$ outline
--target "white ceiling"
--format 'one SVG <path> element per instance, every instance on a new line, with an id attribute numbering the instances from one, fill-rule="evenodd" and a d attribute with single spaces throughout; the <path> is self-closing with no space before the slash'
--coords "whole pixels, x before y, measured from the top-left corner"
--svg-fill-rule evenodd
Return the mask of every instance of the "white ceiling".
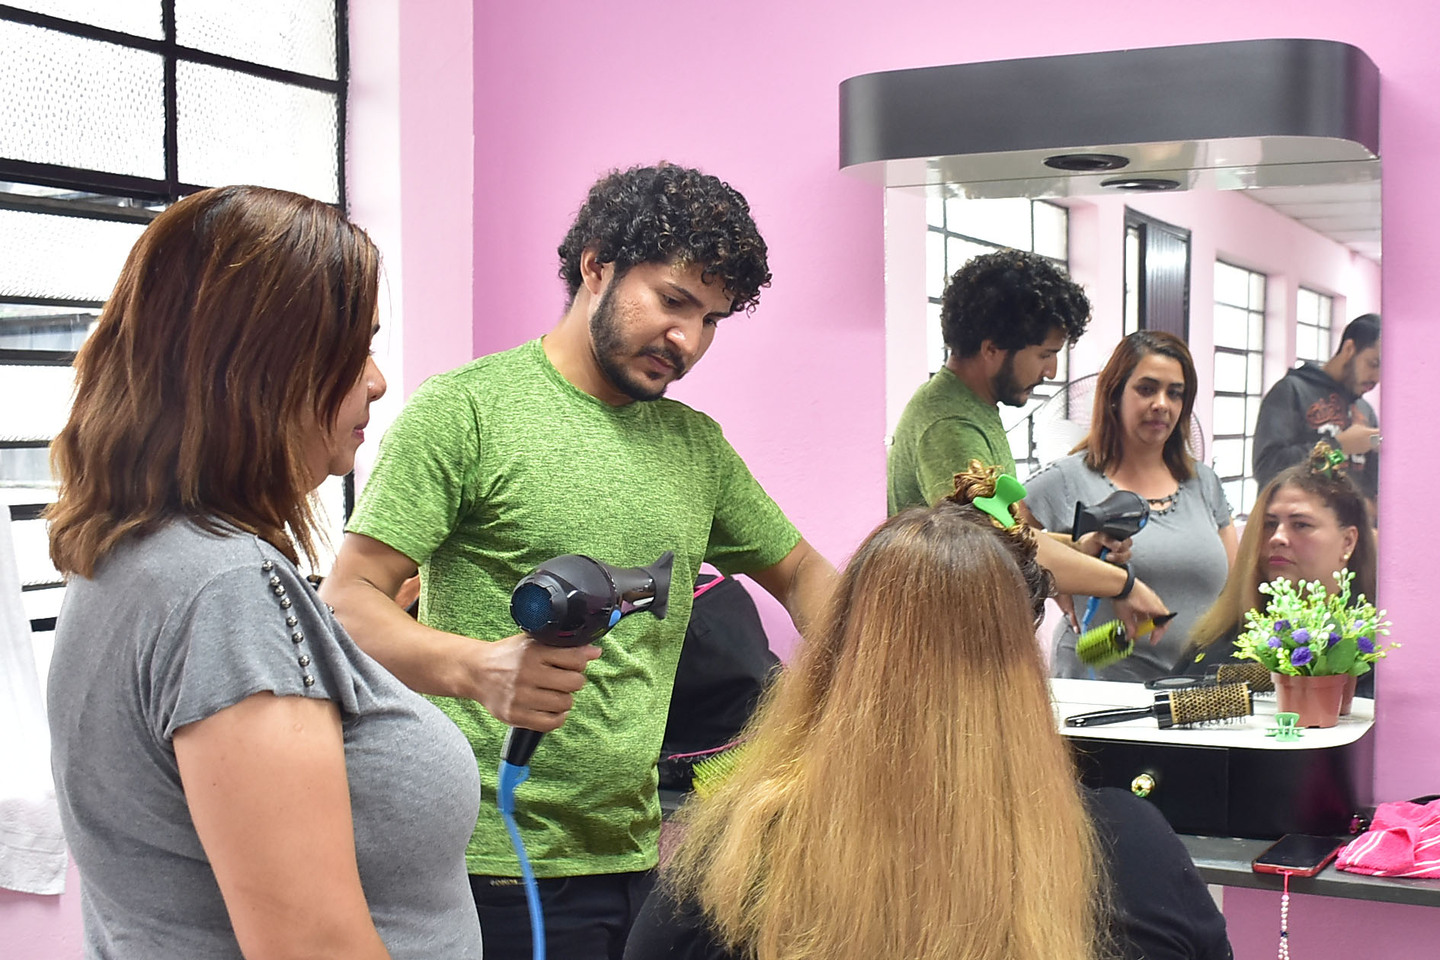
<path id="1" fill-rule="evenodd" d="M 1381 259 L 1381 183 L 1377 180 L 1367 182 L 1317 185 L 1260 187 L 1246 190 L 1245 194 L 1378 263 Z"/>

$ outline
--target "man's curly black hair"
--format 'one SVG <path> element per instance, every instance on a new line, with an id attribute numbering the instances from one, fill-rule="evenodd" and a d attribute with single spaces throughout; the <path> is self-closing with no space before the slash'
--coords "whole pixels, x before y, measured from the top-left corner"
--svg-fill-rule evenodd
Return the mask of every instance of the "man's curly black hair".
<path id="1" fill-rule="evenodd" d="M 572 301 L 581 284 L 580 256 L 588 248 L 594 248 L 600 263 L 614 263 L 619 277 L 636 265 L 646 263 L 675 263 L 700 265 L 705 282 L 721 281 L 722 289 L 732 297 L 732 312 L 749 311 L 757 304 L 760 289 L 770 284 L 766 245 L 757 230 L 744 196 L 716 177 L 676 165 L 662 164 L 611 172 L 594 185 L 558 251 L 561 262 L 560 273 Z"/>
<path id="2" fill-rule="evenodd" d="M 973 258 L 954 274 L 944 291 L 940 313 L 943 339 L 951 353 L 965 359 L 978 353 L 984 340 L 989 340 L 1002 350 L 1012 351 L 1043 343 L 1057 327 L 1069 342 L 1082 336 L 1090 316 L 1090 303 L 1081 288 L 1044 257 L 1013 250 L 1003 250 Z"/>

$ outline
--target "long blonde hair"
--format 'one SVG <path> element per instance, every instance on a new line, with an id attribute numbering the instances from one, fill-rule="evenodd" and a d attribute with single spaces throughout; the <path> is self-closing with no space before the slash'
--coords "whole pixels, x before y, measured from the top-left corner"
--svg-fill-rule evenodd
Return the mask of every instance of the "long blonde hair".
<path id="1" fill-rule="evenodd" d="M 1069 754 L 1055 728 L 1046 676 L 1034 639 L 1032 600 L 1020 567 L 1034 564 L 1034 540 L 1004 537 L 977 509 L 946 500 L 934 508 L 908 510 L 887 520 L 860 547 L 800 653 L 753 720 L 740 765 L 713 797 L 682 812 L 683 835 L 664 876 L 678 898 L 696 900 L 722 942 L 760 960 L 872 960 L 876 958 L 996 960 L 1087 960 L 1101 952 L 1102 867 Z"/>

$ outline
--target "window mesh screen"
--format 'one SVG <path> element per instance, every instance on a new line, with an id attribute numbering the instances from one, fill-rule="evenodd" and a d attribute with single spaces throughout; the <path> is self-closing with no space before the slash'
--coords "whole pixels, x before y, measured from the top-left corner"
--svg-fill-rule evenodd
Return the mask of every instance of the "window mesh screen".
<path id="1" fill-rule="evenodd" d="M 214 185 L 246 183 L 292 190 L 332 204 L 339 201 L 336 144 L 338 123 L 337 98 L 332 94 L 296 87 L 206 65 L 180 62 L 177 69 L 179 178 L 182 182 Z"/>
<path id="2" fill-rule="evenodd" d="M 100 313 L 97 309 L 22 304 L 0 304 L 0 349 L 75 351 L 84 341 Z"/>
<path id="3" fill-rule="evenodd" d="M 143 230 L 143 225 L 0 209 L 0 296 L 95 301 L 102 301 L 108 297 L 129 251 Z"/>
<path id="4" fill-rule="evenodd" d="M 24 403 L 7 403 L 0 410 L 0 441 L 49 440 L 62 429 L 67 418 L 74 384 L 74 368 L 69 366 L 35 366 L 0 364 L 0 378 L 4 378 L 6 395 L 26 398 Z"/>
<path id="5" fill-rule="evenodd" d="M 232 0 L 223 3 L 212 0 L 176 0 L 176 40 L 179 45 L 329 79 L 337 79 L 334 0 Z"/>
<path id="6" fill-rule="evenodd" d="M 11 532 L 16 556 L 19 578 L 22 584 L 44 583 L 59 580 L 60 576 L 48 557 L 48 535 L 45 523 L 41 519 L 12 523 Z"/>
<path id="7" fill-rule="evenodd" d="M 153 178 L 164 177 L 163 65 L 161 56 L 13 22 L 0 21 L 0 122 L 0 157 Z"/>
<path id="8" fill-rule="evenodd" d="M 6 0 L 11 6 L 52 16 L 157 40 L 163 39 L 163 33 L 160 0 Z"/>

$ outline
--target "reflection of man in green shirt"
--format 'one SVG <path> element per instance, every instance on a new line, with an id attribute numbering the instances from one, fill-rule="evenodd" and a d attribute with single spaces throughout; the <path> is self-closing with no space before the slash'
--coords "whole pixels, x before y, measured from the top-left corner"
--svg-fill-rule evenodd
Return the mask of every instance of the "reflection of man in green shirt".
<path id="1" fill-rule="evenodd" d="M 891 515 L 911 506 L 931 506 L 954 491 L 954 475 L 975 460 L 1014 475 L 1015 464 L 997 405 L 1024 406 L 1035 386 L 1056 376 L 1058 352 L 1085 333 L 1091 306 L 1080 287 L 1045 258 L 1009 249 L 973 258 L 951 277 L 941 302 L 941 329 L 948 353 L 946 364 L 915 392 L 897 424 L 887 463 L 888 510 Z M 1074 551 L 1049 537 L 1040 537 L 1037 557 L 1054 575 L 1058 593 L 1094 595 L 1127 601 L 1117 606 L 1133 631 L 1137 621 L 1166 610 L 1158 597 L 1125 568 L 1093 559 L 1102 545 L 1118 551 L 1117 559 L 1129 556 L 1121 544 L 1094 536 Z"/>
<path id="2" fill-rule="evenodd" d="M 888 506 L 890 515 L 910 506 L 932 505 L 954 491 L 953 476 L 975 459 L 1013 475 L 1016 467 L 998 409 L 998 403 L 1019 407 L 1027 402 L 1034 387 L 1056 376 L 1058 352 L 1084 334 L 1091 308 L 1082 289 L 1045 258 L 1009 249 L 973 258 L 950 279 L 941 304 L 941 328 L 948 355 L 945 366 L 915 392 L 898 422 L 888 460 Z"/>

